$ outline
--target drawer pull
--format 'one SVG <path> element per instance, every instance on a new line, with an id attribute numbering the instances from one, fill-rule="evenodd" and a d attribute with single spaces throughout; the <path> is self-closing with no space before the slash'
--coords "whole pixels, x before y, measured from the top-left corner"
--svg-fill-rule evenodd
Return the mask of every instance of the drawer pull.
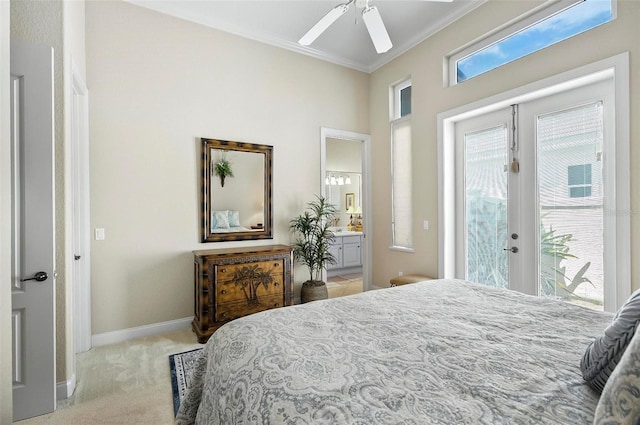
<path id="1" fill-rule="evenodd" d="M 278 287 L 279 285 L 278 281 L 277 283 L 276 281 L 274 284 L 275 287 Z"/>
<path id="2" fill-rule="evenodd" d="M 274 307 L 279 307 L 279 303 L 274 303 Z"/>
<path id="3" fill-rule="evenodd" d="M 221 269 L 222 274 L 223 273 L 226 273 L 228 271 L 226 270 L 228 269 L 225 268 Z"/>
<path id="4" fill-rule="evenodd" d="M 274 263 L 274 267 L 279 267 L 280 264 L 278 263 Z"/>
<path id="5" fill-rule="evenodd" d="M 221 315 L 222 317 L 226 317 L 227 315 L 226 311 L 225 313 L 224 311 Z"/>
<path id="6" fill-rule="evenodd" d="M 221 294 L 225 295 L 223 294 L 227 294 L 227 291 L 226 290 L 222 290 L 221 293 Z"/>

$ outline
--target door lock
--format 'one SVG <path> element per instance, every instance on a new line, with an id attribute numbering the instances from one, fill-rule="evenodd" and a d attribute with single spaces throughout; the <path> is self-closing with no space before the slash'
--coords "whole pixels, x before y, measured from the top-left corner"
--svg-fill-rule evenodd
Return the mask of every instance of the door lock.
<path id="1" fill-rule="evenodd" d="M 513 247 L 509 248 L 505 248 L 502 250 L 507 251 L 511 251 L 513 253 L 518 253 L 519 251 L 520 250 L 516 247 Z"/>
<path id="2" fill-rule="evenodd" d="M 43 271 L 39 271 L 41 272 L 36 272 L 33 277 L 25 279 L 20 279 L 20 282 L 30 281 L 31 280 L 35 280 L 39 282 L 41 282 L 45 281 L 48 277 L 47 273 Z"/>

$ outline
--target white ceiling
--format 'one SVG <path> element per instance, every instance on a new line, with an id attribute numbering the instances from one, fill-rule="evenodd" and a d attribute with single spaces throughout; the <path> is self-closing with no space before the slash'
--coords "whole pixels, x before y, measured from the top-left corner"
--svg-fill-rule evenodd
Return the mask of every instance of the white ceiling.
<path id="1" fill-rule="evenodd" d="M 393 59 L 486 1 L 482 0 L 455 0 L 449 2 L 422 0 L 370 0 L 370 5 L 377 6 L 393 44 L 393 48 L 383 54 L 377 54 L 360 15 L 362 9 L 352 4 L 349 11 L 328 28 L 311 46 L 301 46 L 296 42 L 332 8 L 347 0 L 127 0 L 131 3 L 238 35 L 315 57 L 362 71 L 371 72 Z"/>

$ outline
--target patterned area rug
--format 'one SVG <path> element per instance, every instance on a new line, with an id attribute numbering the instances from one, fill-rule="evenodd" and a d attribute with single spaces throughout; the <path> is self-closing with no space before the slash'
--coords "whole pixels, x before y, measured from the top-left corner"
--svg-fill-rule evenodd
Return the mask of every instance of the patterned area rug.
<path id="1" fill-rule="evenodd" d="M 176 415 L 187 388 L 190 382 L 191 371 L 197 360 L 198 359 L 203 348 L 199 348 L 197 349 L 175 354 L 169 356 L 172 389 L 174 409 L 174 416 Z"/>

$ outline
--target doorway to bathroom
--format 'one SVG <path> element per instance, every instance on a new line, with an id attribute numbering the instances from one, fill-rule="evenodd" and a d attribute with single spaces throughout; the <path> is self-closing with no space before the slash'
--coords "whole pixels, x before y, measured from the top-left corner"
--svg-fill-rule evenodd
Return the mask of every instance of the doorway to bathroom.
<path id="1" fill-rule="evenodd" d="M 328 265 L 325 271 L 329 298 L 344 296 L 366 291 L 369 287 L 371 249 L 370 244 L 370 198 L 367 167 L 369 155 L 370 136 L 341 130 L 321 128 L 321 194 L 336 207 L 337 215 L 331 227 L 335 235 L 335 240 L 331 247 L 331 251 L 337 263 Z"/>

